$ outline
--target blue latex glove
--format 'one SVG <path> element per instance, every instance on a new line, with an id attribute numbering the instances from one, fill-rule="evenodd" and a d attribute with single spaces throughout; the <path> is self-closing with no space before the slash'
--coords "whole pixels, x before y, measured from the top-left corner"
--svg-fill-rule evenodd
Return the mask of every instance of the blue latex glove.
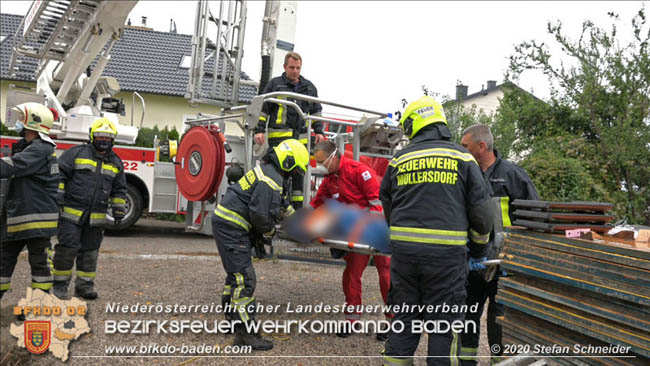
<path id="1" fill-rule="evenodd" d="M 468 263 L 471 272 L 472 271 L 477 271 L 482 270 L 486 268 L 481 262 L 485 261 L 488 259 L 485 257 L 478 258 L 470 257 Z"/>

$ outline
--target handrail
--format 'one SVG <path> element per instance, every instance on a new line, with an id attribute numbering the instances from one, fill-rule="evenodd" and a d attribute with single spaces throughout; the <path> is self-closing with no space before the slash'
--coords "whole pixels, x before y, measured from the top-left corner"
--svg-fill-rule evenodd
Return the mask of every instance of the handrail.
<path id="1" fill-rule="evenodd" d="M 236 114 L 234 115 L 219 116 L 213 117 L 209 117 L 198 119 L 187 121 L 183 123 L 190 125 L 209 123 L 214 122 L 215 122 L 232 118 L 242 117 L 245 115 L 243 114 Z"/>
<path id="2" fill-rule="evenodd" d="M 144 122 L 145 110 L 145 102 L 143 98 L 138 92 L 134 91 L 132 95 L 131 122 L 131 126 L 133 126 L 134 107 L 135 101 L 136 94 L 141 101 L 142 105 L 142 112 L 141 116 L 140 127 L 138 128 L 142 128 L 143 120 Z"/>
<path id="3" fill-rule="evenodd" d="M 344 125 L 349 126 L 358 126 L 358 123 L 342 121 L 338 120 L 330 119 L 325 117 L 315 116 L 303 113 L 299 106 L 294 102 L 282 99 L 270 98 L 263 101 L 266 102 L 270 102 L 287 105 L 295 109 L 301 119 L 306 120 L 310 119 L 313 120 L 332 123 Z"/>
<path id="4" fill-rule="evenodd" d="M 384 117 L 387 117 L 387 114 L 385 113 L 364 109 L 333 102 L 326 101 L 322 99 L 301 94 L 290 92 L 270 92 L 272 93 L 262 94 L 265 98 L 269 98 L 277 96 L 285 96 L 307 101 L 334 106 L 336 107 L 349 109 L 354 111 L 373 114 Z"/>

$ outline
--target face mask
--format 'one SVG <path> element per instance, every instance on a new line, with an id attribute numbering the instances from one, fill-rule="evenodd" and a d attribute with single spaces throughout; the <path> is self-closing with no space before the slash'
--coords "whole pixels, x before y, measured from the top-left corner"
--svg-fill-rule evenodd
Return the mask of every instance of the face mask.
<path id="1" fill-rule="evenodd" d="M 319 174 L 325 175 L 330 174 L 328 166 L 330 165 L 331 161 L 336 154 L 338 150 L 339 149 L 335 149 L 322 164 L 318 162 L 316 168 L 312 169 L 312 172 Z"/>
<path id="2" fill-rule="evenodd" d="M 99 140 L 95 140 L 94 142 L 93 140 L 93 144 L 98 152 L 105 152 L 110 150 L 112 146 L 112 141 Z"/>
<path id="3" fill-rule="evenodd" d="M 330 174 L 327 168 L 322 164 L 317 164 L 317 166 L 316 167 L 312 169 L 312 173 L 324 175 Z"/>
<path id="4" fill-rule="evenodd" d="M 17 121 L 14 127 L 16 132 L 22 135 L 24 135 L 24 126 L 22 122 Z"/>

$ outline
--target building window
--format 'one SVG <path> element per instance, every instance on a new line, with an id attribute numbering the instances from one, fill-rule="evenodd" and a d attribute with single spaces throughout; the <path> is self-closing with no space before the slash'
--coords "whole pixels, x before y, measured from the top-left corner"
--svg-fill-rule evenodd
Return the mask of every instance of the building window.
<path id="1" fill-rule="evenodd" d="M 191 56 L 187 55 L 183 55 L 179 65 L 179 68 L 183 68 L 188 69 L 191 65 Z"/>

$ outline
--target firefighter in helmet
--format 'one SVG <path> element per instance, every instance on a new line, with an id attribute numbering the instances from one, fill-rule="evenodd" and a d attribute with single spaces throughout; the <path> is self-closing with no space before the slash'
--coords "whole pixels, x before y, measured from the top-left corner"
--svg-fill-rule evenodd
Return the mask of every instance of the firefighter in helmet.
<path id="1" fill-rule="evenodd" d="M 117 135 L 117 130 L 114 124 L 106 118 L 99 118 L 90 127 L 90 142 L 70 148 L 59 157 L 60 176 L 59 193 L 59 201 L 62 206 L 59 223 L 58 243 L 55 248 L 53 264 L 54 285 L 53 292 L 58 298 L 67 298 L 67 291 L 76 259 L 76 272 L 75 295 L 87 299 L 95 299 L 98 295 L 94 285 L 99 250 L 103 237 L 109 204 L 112 208 L 112 215 L 117 225 L 125 215 L 127 186 L 122 161 L 112 150 L 113 142 Z"/>
<path id="2" fill-rule="evenodd" d="M 49 291 L 52 286 L 52 277 L 47 260 L 47 253 L 51 246 L 50 237 L 56 235 L 59 211 L 56 199 L 59 173 L 55 150 L 55 143 L 47 136 L 57 116 L 57 112 L 37 103 L 24 103 L 12 109 L 19 115 L 15 128 L 22 138 L 12 146 L 12 155 L 0 159 L 0 177 L 8 180 L 9 186 L 6 203 L 2 210 L 0 248 L 0 299 L 10 288 L 12 275 L 20 252 L 27 246 L 32 278 L 31 288 Z"/>
<path id="3" fill-rule="evenodd" d="M 439 305 L 447 304 L 451 309 L 465 304 L 465 283 L 467 272 L 467 252 L 473 261 L 484 256 L 493 222 L 490 207 L 489 189 L 473 156 L 462 147 L 450 141 L 451 135 L 442 106 L 430 96 L 424 96 L 407 106 L 400 122 L 410 143 L 393 157 L 380 187 L 380 198 L 390 230 L 392 258 L 391 263 L 389 304 L 423 305 L 434 310 L 399 312 L 395 314 L 395 320 L 402 322 L 406 331 L 389 333 L 384 355 L 384 365 L 411 365 L 421 335 L 412 331 L 412 321 L 454 321 L 463 319 L 464 314 L 437 311 Z M 428 334 L 428 354 L 427 365 L 457 365 L 460 348 L 460 336 L 454 330 Z"/>
<path id="4" fill-rule="evenodd" d="M 289 177 L 293 174 L 306 172 L 309 156 L 307 150 L 302 143 L 295 139 L 288 139 L 269 149 L 263 158 L 261 164 L 248 172 L 236 183 L 229 186 L 223 198 L 216 208 L 212 220 L 212 229 L 226 275 L 225 285 L 222 296 L 222 303 L 225 307 L 226 318 L 235 321 L 235 344 L 251 346 L 255 350 L 270 350 L 273 346 L 272 342 L 263 338 L 257 333 L 248 332 L 244 325 L 254 319 L 256 277 L 251 258 L 253 248 L 261 235 L 268 242 L 275 233 L 275 225 L 288 213 L 292 212 L 290 201 L 286 199 L 286 192 L 290 191 Z"/>

